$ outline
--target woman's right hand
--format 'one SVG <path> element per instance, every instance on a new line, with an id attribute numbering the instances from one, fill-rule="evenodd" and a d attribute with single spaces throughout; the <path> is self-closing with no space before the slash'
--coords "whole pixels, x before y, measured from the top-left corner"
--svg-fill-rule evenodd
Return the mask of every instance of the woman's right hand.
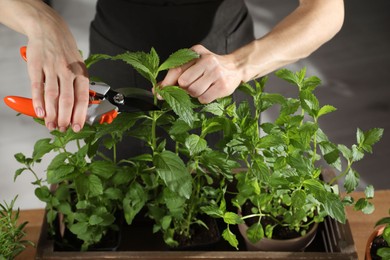
<path id="1" fill-rule="evenodd" d="M 31 81 L 32 97 L 34 109 L 38 117 L 44 118 L 46 126 L 49 130 L 53 130 L 57 128 L 61 131 L 65 131 L 70 125 L 75 132 L 80 131 L 85 122 L 89 98 L 89 82 L 86 68 L 74 38 L 65 22 L 53 9 L 42 2 L 37 0 L 25 0 L 21 1 L 9 0 L 0 0 L 0 20 L 1 22 L 18 31 L 28 36 L 27 56 L 27 61 L 28 73 Z"/>

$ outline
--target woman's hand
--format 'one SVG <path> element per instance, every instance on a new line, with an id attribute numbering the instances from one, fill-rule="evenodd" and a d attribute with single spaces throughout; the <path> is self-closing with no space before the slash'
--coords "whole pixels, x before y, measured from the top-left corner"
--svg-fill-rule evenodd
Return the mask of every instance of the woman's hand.
<path id="1" fill-rule="evenodd" d="M 43 118 L 48 129 L 53 130 L 57 128 L 61 131 L 65 131 L 70 125 L 76 133 L 84 126 L 88 106 L 89 96 L 89 82 L 86 68 L 73 36 L 64 20 L 50 7 L 42 1 L 36 0 L 0 0 L 0 22 L 28 37 L 27 56 L 27 63 L 28 71 L 31 83 L 33 106 L 38 117 Z"/>
<path id="2" fill-rule="evenodd" d="M 218 98 L 224 97 L 232 94 L 242 81 L 240 72 L 237 68 L 232 56 L 227 55 L 223 56 L 217 55 L 211 52 L 200 44 L 190 48 L 199 54 L 199 58 L 177 68 L 170 69 L 164 79 L 160 84 L 162 87 L 170 85 L 178 85 L 189 93 L 192 97 L 196 97 L 202 103 L 209 103 Z"/>

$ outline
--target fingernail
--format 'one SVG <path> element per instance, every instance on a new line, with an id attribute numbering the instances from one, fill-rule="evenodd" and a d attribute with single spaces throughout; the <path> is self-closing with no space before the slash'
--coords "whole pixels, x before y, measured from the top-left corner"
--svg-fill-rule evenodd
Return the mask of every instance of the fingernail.
<path id="1" fill-rule="evenodd" d="M 54 123 L 53 122 L 49 122 L 47 125 L 47 127 L 49 130 L 50 131 L 56 130 L 54 129 L 56 128 Z"/>
<path id="2" fill-rule="evenodd" d="M 67 128 L 65 127 L 61 127 L 60 126 L 59 131 L 63 133 L 66 132 Z"/>
<path id="3" fill-rule="evenodd" d="M 163 100 L 162 96 L 159 94 L 157 94 L 157 98 L 160 100 Z"/>
<path id="4" fill-rule="evenodd" d="M 42 108 L 41 107 L 37 107 L 35 111 L 36 115 L 40 118 L 43 118 L 44 116 L 44 112 Z"/>
<path id="5" fill-rule="evenodd" d="M 73 131 L 77 133 L 78 132 L 82 129 L 81 128 L 79 124 L 74 124 L 72 128 L 73 128 Z"/>

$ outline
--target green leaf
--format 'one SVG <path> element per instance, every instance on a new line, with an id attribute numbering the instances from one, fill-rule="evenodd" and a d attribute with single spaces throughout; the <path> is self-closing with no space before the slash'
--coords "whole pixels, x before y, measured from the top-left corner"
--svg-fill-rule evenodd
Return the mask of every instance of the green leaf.
<path id="1" fill-rule="evenodd" d="M 344 145 L 340 144 L 336 147 L 338 147 L 338 149 L 347 160 L 350 160 L 352 157 L 352 150 L 351 150 L 347 147 Z"/>
<path id="2" fill-rule="evenodd" d="M 163 193 L 164 194 L 163 198 L 167 207 L 168 208 L 170 213 L 174 218 L 181 219 L 183 218 L 183 214 L 185 210 L 185 205 L 186 199 L 182 197 L 177 195 L 177 193 L 172 191 L 169 189 L 165 189 Z"/>
<path id="3" fill-rule="evenodd" d="M 87 68 L 88 68 L 92 65 L 102 60 L 112 59 L 111 58 L 111 56 L 104 54 L 93 54 L 89 56 L 84 62 Z"/>
<path id="4" fill-rule="evenodd" d="M 72 233 L 76 235 L 80 235 L 86 233 L 88 228 L 89 223 L 87 222 L 80 222 L 70 225 L 70 228 L 69 228 Z"/>
<path id="5" fill-rule="evenodd" d="M 95 175 L 90 175 L 86 178 L 88 178 L 88 192 L 90 197 L 98 196 L 103 194 L 103 185 L 99 177 Z"/>
<path id="6" fill-rule="evenodd" d="M 355 190 L 358 186 L 360 178 L 357 172 L 351 169 L 350 169 L 345 177 L 344 187 L 345 187 L 347 192 L 349 193 Z"/>
<path id="7" fill-rule="evenodd" d="M 293 72 L 287 69 L 283 68 L 275 72 L 275 75 L 280 78 L 292 84 L 297 85 L 298 85 L 299 81 L 299 80 Z"/>
<path id="8" fill-rule="evenodd" d="M 324 204 L 324 208 L 328 215 L 339 222 L 344 224 L 346 221 L 346 216 L 343 205 L 339 198 L 336 194 L 328 193 L 330 192 L 327 192 L 323 193 L 323 199 L 320 201 Z"/>
<path id="9" fill-rule="evenodd" d="M 136 71 L 154 85 L 156 85 L 156 81 L 155 76 L 157 72 L 157 68 L 153 67 L 156 65 L 156 57 L 152 56 L 154 52 L 151 51 L 151 55 L 144 52 L 127 52 L 113 57 L 112 59 L 115 60 L 121 60 L 132 66 Z"/>
<path id="10" fill-rule="evenodd" d="M 48 169 L 47 172 L 47 182 L 50 184 L 55 184 L 63 181 L 68 179 L 70 174 L 74 173 L 75 169 L 76 168 L 72 165 L 70 165 L 64 164 L 66 165 L 61 165 L 54 169 Z"/>
<path id="11" fill-rule="evenodd" d="M 190 49 L 180 49 L 169 56 L 167 60 L 162 63 L 158 69 L 158 71 L 161 71 L 173 68 L 178 67 L 194 59 L 199 57 L 199 54 L 198 54 Z"/>
<path id="12" fill-rule="evenodd" d="M 239 215 L 233 212 L 226 212 L 223 216 L 224 222 L 228 224 L 238 224 L 243 223 L 243 221 Z"/>
<path id="13" fill-rule="evenodd" d="M 309 91 L 301 91 L 300 94 L 299 93 L 302 108 L 312 117 L 315 118 L 319 113 L 319 102 L 317 98 L 314 94 Z"/>
<path id="14" fill-rule="evenodd" d="M 16 170 L 14 176 L 14 181 L 16 181 L 17 177 L 21 175 L 25 170 L 28 170 L 28 168 L 20 168 Z"/>
<path id="15" fill-rule="evenodd" d="M 255 223 L 247 229 L 247 236 L 249 240 L 253 243 L 256 243 L 263 238 L 264 238 L 264 230 L 261 224 L 259 223 Z"/>
<path id="16" fill-rule="evenodd" d="M 121 199 L 123 195 L 121 190 L 118 188 L 111 187 L 109 188 L 104 191 L 104 195 L 108 198 L 112 200 L 119 200 Z"/>
<path id="17" fill-rule="evenodd" d="M 372 152 L 372 145 L 373 145 L 379 141 L 382 138 L 384 129 L 379 128 L 374 128 L 369 130 L 366 132 L 362 132 L 359 128 L 357 131 L 357 138 L 359 147 L 360 147 L 367 152 L 373 153 Z"/>
<path id="18" fill-rule="evenodd" d="M 215 218 L 219 218 L 223 217 L 224 212 L 219 208 L 217 206 L 211 205 L 209 206 L 205 206 L 201 207 L 201 210 L 208 215 Z"/>
<path id="19" fill-rule="evenodd" d="M 90 168 L 91 173 L 95 174 L 105 179 L 107 179 L 111 177 L 115 172 L 117 166 L 110 161 L 106 161 L 100 160 L 102 161 L 95 161 L 91 162 L 90 166 L 89 170 Z"/>
<path id="20" fill-rule="evenodd" d="M 207 147 L 207 141 L 204 139 L 198 136 L 198 135 L 193 134 L 186 138 L 185 143 L 186 148 L 189 150 L 191 156 L 197 155 L 198 154 L 205 150 Z"/>
<path id="21" fill-rule="evenodd" d="M 321 107 L 317 114 L 317 118 L 319 118 L 319 117 L 332 112 L 337 110 L 336 108 L 330 105 L 326 105 L 322 107 Z"/>
<path id="22" fill-rule="evenodd" d="M 93 226 L 96 225 L 98 225 L 103 222 L 103 218 L 99 217 L 101 216 L 96 215 L 92 215 L 89 220 L 89 224 Z"/>
<path id="23" fill-rule="evenodd" d="M 54 145 L 50 143 L 51 139 L 52 138 L 46 138 L 37 141 L 34 146 L 33 157 L 34 161 L 35 161 L 42 158 L 43 156 L 53 150 L 55 147 Z"/>
<path id="24" fill-rule="evenodd" d="M 63 202 L 59 205 L 58 206 L 58 211 L 66 215 L 72 214 L 72 209 L 69 203 L 67 202 Z"/>
<path id="25" fill-rule="evenodd" d="M 226 241 L 228 241 L 229 244 L 238 250 L 238 241 L 235 234 L 230 231 L 230 228 L 229 230 L 228 228 L 223 231 L 222 236 Z"/>
<path id="26" fill-rule="evenodd" d="M 16 160 L 18 162 L 22 164 L 25 164 L 26 160 L 26 156 L 25 155 L 21 153 L 18 153 L 14 155 L 14 157 Z"/>
<path id="27" fill-rule="evenodd" d="M 372 214 L 374 212 L 375 208 L 375 207 L 371 202 L 367 202 L 366 206 L 362 209 L 362 212 L 365 214 Z"/>
<path id="28" fill-rule="evenodd" d="M 167 86 L 161 89 L 157 88 L 158 95 L 159 93 L 162 98 L 166 101 L 175 113 L 185 122 L 190 126 L 194 125 L 193 124 L 194 118 L 193 110 L 193 105 L 189 96 L 187 92 L 179 87 L 173 86 Z"/>
<path id="29" fill-rule="evenodd" d="M 383 218 L 376 222 L 375 226 L 384 225 L 390 225 L 390 217 L 383 217 Z"/>
<path id="30" fill-rule="evenodd" d="M 374 187 L 372 185 L 368 185 L 365 189 L 364 192 L 367 199 L 371 199 L 374 198 Z"/>
<path id="31" fill-rule="evenodd" d="M 156 154 L 153 159 L 154 164 L 157 172 L 160 177 L 165 183 L 170 190 L 176 192 L 180 195 L 188 199 L 190 198 L 192 191 L 192 178 L 190 174 L 187 170 L 185 166 L 183 161 L 177 155 L 172 152 L 168 151 L 163 151 L 163 152 Z"/>
<path id="32" fill-rule="evenodd" d="M 385 260 L 389 260 L 390 258 L 390 248 L 382 247 L 384 248 L 379 248 L 377 252 L 378 255 L 381 256 L 382 259 Z"/>
<path id="33" fill-rule="evenodd" d="M 213 102 L 206 105 L 202 108 L 202 112 L 207 112 L 217 116 L 222 116 L 224 112 L 224 108 L 223 108 L 222 104 L 220 104 L 216 102 Z"/>
<path id="34" fill-rule="evenodd" d="M 299 208 L 303 207 L 306 203 L 306 193 L 302 190 L 296 190 L 292 193 L 291 200 L 292 206 L 296 207 L 294 208 Z"/>
<path id="35" fill-rule="evenodd" d="M 35 189 L 35 196 L 40 200 L 44 202 L 50 202 L 52 196 L 50 191 L 47 186 L 42 186 Z"/>

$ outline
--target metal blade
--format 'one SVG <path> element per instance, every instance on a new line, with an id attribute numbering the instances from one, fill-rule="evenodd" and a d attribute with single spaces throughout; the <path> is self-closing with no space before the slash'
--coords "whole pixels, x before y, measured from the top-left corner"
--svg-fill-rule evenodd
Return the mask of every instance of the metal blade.
<path id="1" fill-rule="evenodd" d="M 118 111 L 121 112 L 133 112 L 148 111 L 159 110 L 160 108 L 154 105 L 154 100 L 153 95 L 145 95 L 139 92 L 136 95 L 132 96 L 125 96 L 124 94 L 117 92 L 113 90 L 109 90 L 106 96 L 106 97 L 110 102 L 118 107 Z"/>

